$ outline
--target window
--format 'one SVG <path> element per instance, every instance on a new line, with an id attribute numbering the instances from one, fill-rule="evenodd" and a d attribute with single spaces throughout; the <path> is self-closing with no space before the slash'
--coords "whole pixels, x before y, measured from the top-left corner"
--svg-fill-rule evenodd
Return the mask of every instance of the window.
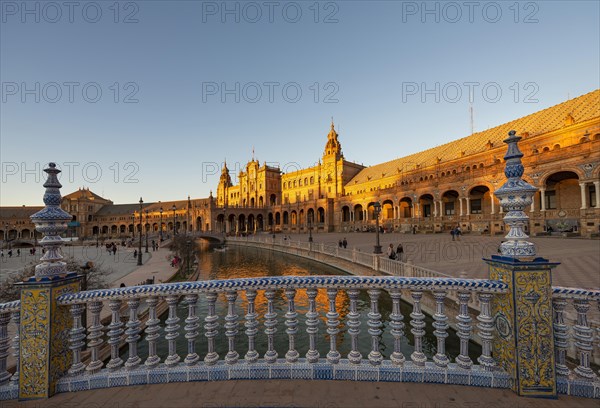
<path id="1" fill-rule="evenodd" d="M 424 204 L 423 207 L 423 216 L 426 217 L 430 217 L 431 215 L 431 205 L 429 204 Z"/>
<path id="2" fill-rule="evenodd" d="M 589 193 L 589 198 L 588 202 L 590 203 L 589 206 L 592 207 L 598 207 L 598 203 L 596 203 L 595 186 L 590 186 L 588 191 Z"/>
<path id="3" fill-rule="evenodd" d="M 454 205 L 456 203 L 452 202 L 446 202 L 445 205 L 445 215 L 454 215 L 455 212 Z"/>
<path id="4" fill-rule="evenodd" d="M 555 209 L 557 208 L 556 195 L 556 191 L 546 191 L 545 196 L 545 203 L 546 209 Z"/>
<path id="5" fill-rule="evenodd" d="M 480 199 L 472 199 L 471 198 L 470 203 L 471 214 L 481 214 L 482 212 L 482 200 Z"/>

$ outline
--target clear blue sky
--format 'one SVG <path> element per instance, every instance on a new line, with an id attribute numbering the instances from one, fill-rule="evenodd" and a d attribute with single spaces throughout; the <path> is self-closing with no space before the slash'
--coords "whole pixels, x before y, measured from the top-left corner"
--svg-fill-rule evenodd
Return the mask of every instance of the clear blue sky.
<path id="1" fill-rule="evenodd" d="M 164 200 L 206 196 L 217 187 L 220 165 L 225 157 L 233 169 L 251 159 L 253 147 L 258 160 L 278 164 L 285 169 L 310 166 L 320 158 L 333 115 L 346 159 L 368 165 L 384 162 L 470 134 L 468 83 L 475 82 L 473 97 L 475 131 L 484 130 L 599 88 L 599 1 L 483 2 L 477 2 L 472 10 L 462 2 L 428 2 L 426 11 L 422 2 L 362 1 L 303 2 L 256 2 L 146 1 L 121 2 L 116 10 L 113 1 L 79 2 L 71 10 L 61 2 L 1 2 L 0 39 L 0 78 L 2 83 L 0 159 L 2 163 L 0 205 L 41 205 L 43 177 L 30 173 L 52 160 L 68 170 L 62 179 L 64 195 L 83 185 L 117 203 Z"/>

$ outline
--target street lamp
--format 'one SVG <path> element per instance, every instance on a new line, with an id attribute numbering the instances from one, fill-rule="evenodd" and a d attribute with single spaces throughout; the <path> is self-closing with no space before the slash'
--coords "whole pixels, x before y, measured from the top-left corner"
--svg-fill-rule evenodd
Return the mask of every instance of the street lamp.
<path id="1" fill-rule="evenodd" d="M 135 213 L 136 212 L 132 213 L 132 230 L 133 232 L 132 243 L 135 239 Z"/>
<path id="2" fill-rule="evenodd" d="M 374 253 L 377 254 L 381 254 L 382 252 L 382 248 L 380 244 L 379 233 L 379 215 L 381 211 L 381 205 L 379 201 L 378 201 L 374 203 L 374 214 L 376 221 L 376 244 L 374 247 Z"/>
<path id="3" fill-rule="evenodd" d="M 159 229 L 160 233 L 160 242 L 163 242 L 163 224 L 162 219 L 163 209 L 161 206 L 159 211 L 160 215 L 160 225 Z"/>
<path id="4" fill-rule="evenodd" d="M 145 236 L 145 252 L 148 253 L 148 225 L 149 227 L 148 220 L 148 209 L 145 209 L 146 219 L 146 223 L 145 227 L 146 231 Z"/>
<path id="5" fill-rule="evenodd" d="M 187 258 L 186 256 L 187 260 L 186 273 L 185 275 L 187 278 L 190 272 L 190 259 L 191 255 L 190 253 L 190 249 L 192 242 L 192 241 L 188 239 L 186 243 L 187 245 Z"/>
<path id="6" fill-rule="evenodd" d="M 96 238 L 96 246 L 98 249 L 99 245 L 99 232 L 100 234 L 99 221 L 97 215 L 96 218 L 96 225 L 97 229 Z"/>
<path id="7" fill-rule="evenodd" d="M 140 229 L 139 236 L 138 257 L 137 265 L 140 266 L 142 265 L 142 232 Z M 139 201 L 140 207 L 140 217 L 139 215 L 140 227 L 142 224 L 142 219 L 143 201 L 141 196 Z"/>
<path id="8" fill-rule="evenodd" d="M 312 220 L 313 214 L 314 213 L 310 212 L 306 215 L 308 215 L 308 225 L 309 235 L 308 242 L 313 242 L 312 231 Z"/>
<path id="9" fill-rule="evenodd" d="M 176 230 L 176 206 L 174 205 L 172 206 L 173 216 L 173 239 L 175 238 Z"/>

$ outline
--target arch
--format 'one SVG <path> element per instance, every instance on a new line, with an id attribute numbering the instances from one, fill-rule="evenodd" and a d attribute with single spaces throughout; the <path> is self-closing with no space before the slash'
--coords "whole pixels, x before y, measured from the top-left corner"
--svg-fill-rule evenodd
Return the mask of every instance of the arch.
<path id="1" fill-rule="evenodd" d="M 315 217 L 314 210 L 311 208 L 310 207 L 307 211 L 307 218 L 308 222 L 314 224 L 315 222 Z"/>
<path id="2" fill-rule="evenodd" d="M 277 197 L 276 194 L 271 194 L 270 197 L 270 205 L 276 205 L 277 201 Z"/>
<path id="3" fill-rule="evenodd" d="M 113 235 L 117 234 L 118 230 L 118 226 L 116 225 L 112 225 L 111 228 L 111 232 L 110 230 L 111 235 Z"/>
<path id="4" fill-rule="evenodd" d="M 314 184 L 314 176 L 311 176 L 310 179 L 310 183 L 311 185 Z M 597 134 L 596 136 L 598 136 Z"/>
<path id="5" fill-rule="evenodd" d="M 256 228 L 255 217 L 253 214 L 249 214 L 247 218 L 247 231 L 255 231 Z"/>
<path id="6" fill-rule="evenodd" d="M 267 218 L 268 226 L 271 227 L 274 225 L 274 214 L 271 212 L 269 212 Z"/>
<path id="7" fill-rule="evenodd" d="M 120 225 L 119 229 L 120 234 L 124 234 L 126 231 L 126 226 L 124 225 Z"/>
<path id="8" fill-rule="evenodd" d="M 442 195 L 442 200 L 443 206 L 442 211 L 442 215 L 447 216 L 452 216 L 456 214 L 458 205 L 456 203 L 459 197 L 459 193 L 455 190 L 446 190 Z"/>
<path id="9" fill-rule="evenodd" d="M 301 209 L 298 214 L 298 223 L 300 226 L 304 226 L 305 224 L 305 214 L 304 209 Z"/>
<path id="10" fill-rule="evenodd" d="M 18 235 L 18 233 L 16 229 L 10 229 L 9 231 L 8 229 L 7 239 L 10 240 L 17 239 Z"/>
<path id="11" fill-rule="evenodd" d="M 256 216 L 256 230 L 261 231 L 264 229 L 264 223 L 263 216 L 264 215 L 260 214 Z"/>
<path id="12" fill-rule="evenodd" d="M 259 196 L 259 198 L 258 203 L 259 207 L 263 207 L 264 205 L 264 203 L 263 196 Z"/>
<path id="13" fill-rule="evenodd" d="M 198 216 L 197 218 L 196 216 L 196 222 L 195 220 L 196 226 L 196 230 L 198 231 L 202 231 L 203 229 L 202 221 L 202 217 Z"/>
<path id="14" fill-rule="evenodd" d="M 382 202 L 381 212 L 382 216 L 382 219 L 393 219 L 394 217 L 394 208 L 393 201 L 388 199 Z"/>
<path id="15" fill-rule="evenodd" d="M 284 225 L 288 225 L 289 223 L 289 215 L 287 211 L 284 211 L 283 214 L 283 223 Z"/>
<path id="16" fill-rule="evenodd" d="M 21 237 L 24 239 L 28 239 L 32 237 L 31 230 L 30 230 L 26 228 L 22 230 L 21 231 Z"/>
<path id="17" fill-rule="evenodd" d="M 350 210 L 348 206 L 346 205 L 342 207 L 342 222 L 349 222 L 350 220 Z"/>
<path id="18" fill-rule="evenodd" d="M 280 212 L 276 212 L 275 215 L 275 225 L 281 225 L 281 216 Z"/>
<path id="19" fill-rule="evenodd" d="M 92 235 L 98 235 L 99 233 L 99 227 L 97 226 L 93 226 L 92 229 Z"/>
<path id="20" fill-rule="evenodd" d="M 560 144 L 556 143 L 558 144 L 554 144 L 553 149 L 553 150 L 557 150 L 561 148 Z"/>
<path id="21" fill-rule="evenodd" d="M 548 181 L 549 179 L 553 178 L 555 181 L 566 178 L 573 178 L 580 179 L 584 178 L 584 175 L 580 173 L 577 169 L 568 167 L 557 172 L 555 171 L 547 173 L 540 178 L 540 186 L 547 187 Z"/>
<path id="22" fill-rule="evenodd" d="M 317 211 L 317 223 L 325 223 L 325 211 L 323 207 L 319 207 Z"/>
<path id="23" fill-rule="evenodd" d="M 364 213 L 363 208 L 361 204 L 356 204 L 354 207 L 354 220 L 357 221 L 364 221 Z"/>
<path id="24" fill-rule="evenodd" d="M 399 202 L 399 217 L 402 218 L 410 218 L 413 216 L 412 213 L 412 208 L 413 206 L 412 199 L 408 197 L 403 197 Z"/>
<path id="25" fill-rule="evenodd" d="M 546 177 L 543 185 L 546 189 L 544 196 L 546 210 L 561 209 L 580 209 L 582 204 L 581 191 L 579 184 L 580 177 L 576 172 L 564 170 L 550 174 Z"/>
<path id="26" fill-rule="evenodd" d="M 240 214 L 238 217 L 237 222 L 237 231 L 246 231 L 247 224 L 245 215 L 244 214 Z"/>
<path id="27" fill-rule="evenodd" d="M 421 217 L 431 217 L 433 214 L 433 201 L 434 199 L 432 195 L 428 193 L 424 193 L 426 194 L 423 194 L 419 197 L 418 202 L 420 207 L 420 211 Z"/>
<path id="28" fill-rule="evenodd" d="M 467 214 L 487 214 L 491 213 L 491 190 L 487 185 L 481 184 L 473 187 L 469 190 L 468 201 Z"/>
<path id="29" fill-rule="evenodd" d="M 103 225 L 102 228 L 102 234 L 108 234 L 109 230 L 109 227 L 107 225 Z"/>
<path id="30" fill-rule="evenodd" d="M 255 199 L 253 196 L 250 200 L 250 207 L 255 207 Z"/>
<path id="31" fill-rule="evenodd" d="M 291 225 L 296 226 L 298 222 L 297 214 L 296 210 L 292 210 L 290 214 L 290 217 Z"/>
<path id="32" fill-rule="evenodd" d="M 158 225 L 157 223 L 153 223 L 151 227 L 151 231 L 156 232 L 158 231 Z"/>

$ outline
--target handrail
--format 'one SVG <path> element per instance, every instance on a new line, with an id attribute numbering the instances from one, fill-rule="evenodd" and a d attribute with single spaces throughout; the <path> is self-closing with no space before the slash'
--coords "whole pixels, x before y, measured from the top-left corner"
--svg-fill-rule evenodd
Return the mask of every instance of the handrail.
<path id="1" fill-rule="evenodd" d="M 233 290 L 257 289 L 304 288 L 312 288 L 317 287 L 347 289 L 365 288 L 400 289 L 460 289 L 484 293 L 505 293 L 509 288 L 504 282 L 482 279 L 432 278 L 415 278 L 384 276 L 369 277 L 365 276 L 279 276 L 278 277 L 246 278 L 221 280 L 169 283 L 109 289 L 92 290 L 62 295 L 57 300 L 59 304 L 66 305 L 125 298 L 153 296 L 186 295 L 201 292 L 227 292 Z"/>

